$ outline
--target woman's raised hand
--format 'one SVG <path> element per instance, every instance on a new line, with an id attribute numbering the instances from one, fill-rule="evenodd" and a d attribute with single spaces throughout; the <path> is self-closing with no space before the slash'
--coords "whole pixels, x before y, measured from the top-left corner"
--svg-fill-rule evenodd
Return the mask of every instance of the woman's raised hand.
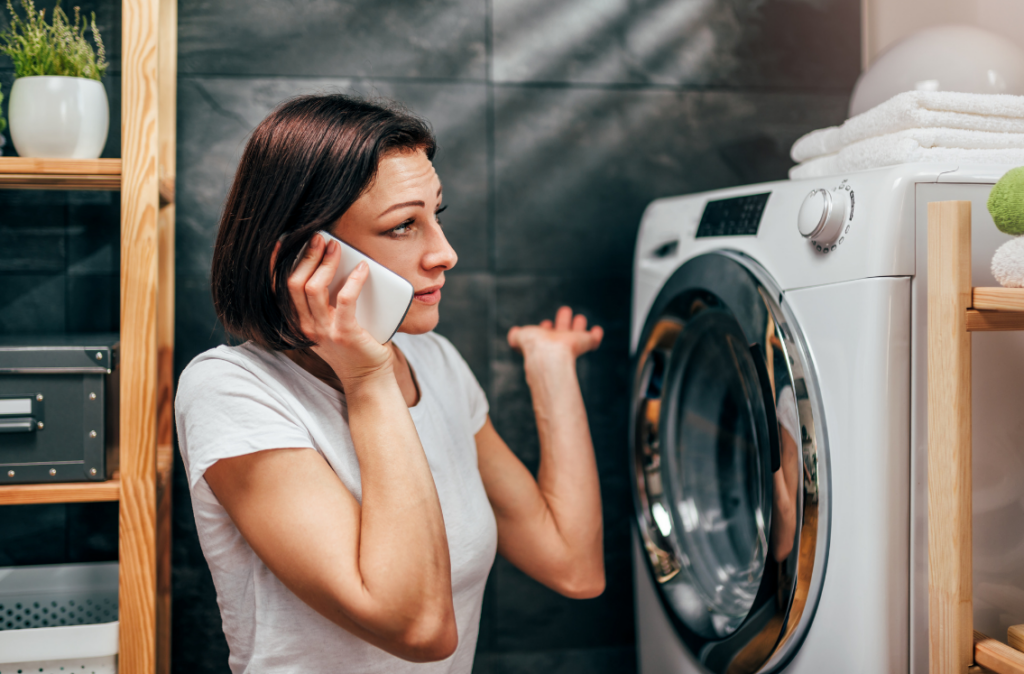
<path id="1" fill-rule="evenodd" d="M 510 346 L 528 358 L 535 353 L 565 352 L 575 358 L 598 348 L 603 337 L 603 329 L 597 325 L 587 330 L 587 318 L 581 314 L 574 315 L 570 307 L 564 306 L 558 310 L 554 321 L 545 319 L 539 325 L 515 326 L 510 329 L 507 339 Z"/>
<path id="2" fill-rule="evenodd" d="M 330 304 L 329 286 L 341 261 L 340 245 L 334 241 L 328 243 L 319 235 L 315 235 L 289 277 L 287 285 L 298 316 L 302 333 L 316 343 L 311 349 L 333 369 L 343 384 L 352 384 L 364 379 L 391 372 L 391 350 L 378 342 L 356 321 L 355 310 L 356 301 L 369 273 L 367 262 L 361 262 L 353 271 L 337 294 L 335 307 Z"/>

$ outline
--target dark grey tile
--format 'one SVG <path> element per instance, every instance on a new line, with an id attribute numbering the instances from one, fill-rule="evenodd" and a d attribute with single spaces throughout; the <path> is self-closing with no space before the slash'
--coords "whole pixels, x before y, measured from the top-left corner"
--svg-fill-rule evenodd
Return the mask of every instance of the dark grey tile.
<path id="1" fill-rule="evenodd" d="M 479 654 L 474 664 L 472 674 L 631 674 L 636 671 L 636 653 L 632 646 L 579 649 L 556 649 L 540 651 L 508 652 Z"/>
<path id="2" fill-rule="evenodd" d="M 482 79 L 485 75 L 485 4 L 484 0 L 443 0 L 439 2 L 399 0 L 343 0 L 335 2 L 287 3 L 264 0 L 254 2 L 194 0 L 184 0 L 178 4 L 179 70 L 183 73 L 257 75 L 469 78 Z"/>
<path id="3" fill-rule="evenodd" d="M 846 95 L 776 94 L 651 90 L 624 90 L 500 87 L 496 92 L 496 256 L 499 271 L 553 271 L 565 273 L 629 275 L 635 236 L 643 209 L 654 198 L 787 177 L 789 147 L 802 133 L 839 122 L 846 116 Z"/>
<path id="4" fill-rule="evenodd" d="M 117 74 L 108 74 L 103 80 L 109 104 L 109 123 L 108 134 L 101 157 L 106 158 L 121 158 L 121 77 Z"/>
<path id="5" fill-rule="evenodd" d="M 610 553 L 605 558 L 607 581 L 605 592 L 597 598 L 584 600 L 566 598 L 532 580 L 501 557 L 496 561 L 498 603 L 495 624 L 495 650 L 500 652 L 557 649 L 592 649 L 610 646 L 628 646 L 634 642 L 632 582 L 627 549 L 624 554 Z"/>
<path id="6" fill-rule="evenodd" d="M 116 561 L 118 556 L 119 511 L 118 502 L 108 503 L 79 503 L 67 504 L 67 562 L 74 563 L 108 561 Z"/>
<path id="7" fill-rule="evenodd" d="M 849 91 L 860 72 L 860 3 L 855 0 L 732 2 L 725 0 L 574 0 L 558 3 L 529 0 L 495 0 L 493 4 L 494 77 L 496 81 L 651 84 L 675 86 L 746 87 L 759 89 L 804 87 L 839 92 Z"/>
<path id="8" fill-rule="evenodd" d="M 440 306 L 440 320 L 436 331 L 450 340 L 470 366 L 484 390 L 489 391 L 490 375 L 490 337 L 494 323 L 494 275 L 482 273 L 460 274 L 456 272 L 448 272 Z"/>
<path id="9" fill-rule="evenodd" d="M 0 273 L 37 272 L 63 272 L 66 265 L 66 232 L 62 218 L 47 225 L 37 222 L 30 226 L 0 226 Z"/>
<path id="10" fill-rule="evenodd" d="M 0 506 L 0 566 L 8 566 L 61 563 L 65 561 L 66 549 L 65 533 L 66 529 L 66 507 L 62 504 L 45 504 L 41 505 Z"/>
<path id="11" fill-rule="evenodd" d="M 0 334 L 62 334 L 65 330 L 65 274 L 44 275 L 20 274 L 18 275 L 0 275 Z"/>
<path id="12" fill-rule="evenodd" d="M 120 201 L 118 192 L 83 192 L 67 192 L 68 234 L 68 274 L 118 274 L 120 269 Z"/>
<path id="13" fill-rule="evenodd" d="M 491 414 L 496 428 L 512 449 L 533 471 L 539 460 L 539 448 L 534 414 L 523 367 L 523 359 L 508 346 L 506 334 L 513 325 L 538 324 L 542 319 L 553 318 L 558 307 L 567 305 L 587 317 L 590 325 L 600 325 L 606 332 L 598 351 L 583 355 L 577 362 L 577 369 L 592 431 L 599 470 L 603 475 L 620 469 L 625 451 L 628 403 L 627 383 L 629 374 L 628 344 L 630 286 L 628 277 L 503 276 L 498 276 L 496 292 L 497 329 L 493 336 Z"/>
<path id="14" fill-rule="evenodd" d="M 450 206 L 445 216 L 445 232 L 460 258 L 459 271 L 476 271 L 488 268 L 488 177 L 486 123 L 486 85 L 471 84 L 372 83 L 341 79 L 306 79 L 194 78 L 181 78 L 179 88 L 176 262 L 179 273 L 205 273 L 209 271 L 220 215 L 242 151 L 252 129 L 279 103 L 298 94 L 336 92 L 397 100 L 432 123 L 440 146 L 434 163 L 445 186 L 445 200 Z"/>
<path id="15" fill-rule="evenodd" d="M 120 293 L 119 274 L 90 274 L 86 275 L 72 274 L 67 275 L 66 331 L 70 333 L 111 332 L 118 332 L 120 328 Z"/>
<path id="16" fill-rule="evenodd" d="M 178 274 L 176 279 L 175 318 L 175 378 L 196 355 L 226 342 L 226 335 L 215 313 L 210 292 L 209 277 Z"/>

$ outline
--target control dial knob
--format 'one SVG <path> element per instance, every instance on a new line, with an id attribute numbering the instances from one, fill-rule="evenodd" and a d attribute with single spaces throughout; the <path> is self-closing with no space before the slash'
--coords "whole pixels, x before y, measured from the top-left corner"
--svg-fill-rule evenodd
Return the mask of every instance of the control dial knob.
<path id="1" fill-rule="evenodd" d="M 839 238 L 843 230 L 843 226 L 850 209 L 850 199 L 848 191 L 842 189 L 836 190 L 814 189 L 804 200 L 798 214 L 798 227 L 802 236 L 820 244 L 831 244 Z"/>

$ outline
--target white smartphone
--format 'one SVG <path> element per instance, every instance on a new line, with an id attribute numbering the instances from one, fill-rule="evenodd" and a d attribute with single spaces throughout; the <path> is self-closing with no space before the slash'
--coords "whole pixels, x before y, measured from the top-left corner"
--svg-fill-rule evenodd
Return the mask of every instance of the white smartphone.
<path id="1" fill-rule="evenodd" d="M 329 286 L 330 305 L 335 306 L 338 292 L 357 265 L 365 260 L 369 267 L 369 274 L 356 303 L 356 319 L 377 341 L 383 344 L 388 342 L 398 330 L 410 307 L 414 297 L 414 288 L 407 280 L 329 233 L 321 230 L 317 232 L 328 243 L 333 240 L 339 243 L 341 251 L 341 262 Z"/>

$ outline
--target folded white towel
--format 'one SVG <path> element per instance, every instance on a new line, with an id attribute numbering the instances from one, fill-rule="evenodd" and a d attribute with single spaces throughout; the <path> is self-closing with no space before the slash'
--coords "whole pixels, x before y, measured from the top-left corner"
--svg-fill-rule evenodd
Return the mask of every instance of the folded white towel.
<path id="1" fill-rule="evenodd" d="M 917 162 L 954 162 L 961 165 L 1004 165 L 1008 168 L 1024 165 L 1024 148 L 994 149 L 928 148 L 919 147 L 913 148 L 904 144 L 890 145 L 872 142 L 879 139 L 872 139 L 843 150 L 835 154 L 820 156 L 792 167 L 789 171 L 789 179 L 800 179 L 830 176 L 885 166 Z"/>
<path id="2" fill-rule="evenodd" d="M 1024 96 L 943 92 L 910 91 L 899 94 L 886 102 L 848 120 L 841 126 L 816 130 L 798 139 L 791 149 L 793 161 L 801 162 L 825 155 L 835 154 L 853 143 L 910 129 L 938 128 L 997 133 L 1024 134 Z"/>

